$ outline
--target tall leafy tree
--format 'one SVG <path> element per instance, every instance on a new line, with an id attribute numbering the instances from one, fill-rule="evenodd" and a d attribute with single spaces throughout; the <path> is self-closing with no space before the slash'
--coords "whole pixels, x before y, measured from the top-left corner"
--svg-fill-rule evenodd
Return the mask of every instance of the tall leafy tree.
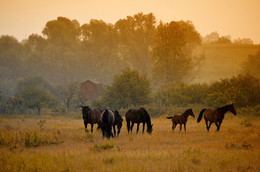
<path id="1" fill-rule="evenodd" d="M 52 85 L 43 77 L 39 76 L 33 76 L 35 77 L 30 77 L 22 79 L 19 80 L 17 85 L 16 88 L 16 93 L 15 95 L 16 99 L 21 100 L 22 104 L 27 108 L 33 109 L 37 109 L 39 118 L 41 117 L 41 109 L 44 107 L 49 107 L 55 104 L 56 102 L 56 98 L 50 93 L 54 90 L 53 89 Z"/>
<path id="2" fill-rule="evenodd" d="M 149 103 L 151 96 L 151 89 L 150 82 L 146 75 L 142 75 L 136 70 L 132 70 L 128 68 L 126 69 L 125 69 L 119 74 L 115 76 L 112 85 L 107 87 L 106 91 L 104 93 L 103 100 L 105 104 L 109 107 L 114 108 L 124 108 L 128 107 L 132 105 L 137 106 L 143 105 Z"/>
<path id="3" fill-rule="evenodd" d="M 121 19 L 116 22 L 115 26 L 118 34 L 120 43 L 119 47 L 119 51 L 122 57 L 128 64 L 128 66 L 139 71 L 143 74 L 150 73 L 151 69 L 151 64 L 149 59 L 150 55 L 150 50 L 153 40 L 155 32 L 155 27 L 156 21 L 155 16 L 151 13 L 147 14 L 139 13 L 133 16 L 127 16 L 126 19 Z"/>
<path id="4" fill-rule="evenodd" d="M 22 46 L 18 41 L 17 39 L 11 36 L 5 35 L 0 37 L 0 77 L 6 77 L 9 79 L 15 79 L 20 76 L 21 76 L 21 70 L 23 55 L 23 51 Z"/>
<path id="5" fill-rule="evenodd" d="M 176 84 L 189 78 L 191 75 L 195 66 L 196 66 L 200 60 L 194 61 L 192 53 L 195 47 L 200 44 L 200 35 L 195 29 L 191 22 L 178 21 L 178 22 L 173 21 L 169 23 L 164 23 L 162 22 L 158 25 L 152 50 L 153 75 L 154 81 L 159 85 L 163 85 Z"/>
<path id="6" fill-rule="evenodd" d="M 79 89 L 80 85 L 79 82 L 74 81 L 70 80 L 70 81 L 68 80 L 62 84 L 59 85 L 57 89 L 58 95 L 59 98 L 62 103 L 66 108 L 66 110 L 70 110 L 73 106 L 75 107 L 79 101 Z"/>
<path id="7" fill-rule="evenodd" d="M 46 23 L 46 25 L 42 32 L 47 38 L 49 41 L 57 45 L 66 46 L 71 46 L 77 42 L 79 41 L 80 35 L 80 25 L 77 20 L 71 20 L 65 17 L 58 17 L 57 20 L 52 20 Z"/>
<path id="8" fill-rule="evenodd" d="M 28 108 L 33 109 L 37 109 L 38 113 L 38 117 L 41 118 L 41 109 L 44 107 L 49 107 L 53 106 L 56 102 L 56 100 L 47 90 L 37 87 L 31 86 L 33 87 L 30 87 L 16 95 L 17 98 L 21 98 L 22 101 L 24 105 Z"/>
<path id="9" fill-rule="evenodd" d="M 81 26 L 82 32 L 82 47 L 83 57 L 82 61 L 85 65 L 82 70 L 85 71 L 86 75 L 91 75 L 91 78 L 98 79 L 105 81 L 105 83 L 111 83 L 112 76 L 119 72 L 126 66 L 124 61 L 119 55 L 118 50 L 117 52 L 118 46 L 118 37 L 114 25 L 106 23 L 101 20 L 91 20 L 90 23 Z"/>
<path id="10" fill-rule="evenodd" d="M 255 55 L 249 55 L 245 62 L 242 64 L 242 68 L 244 73 L 248 73 L 253 76 L 259 79 L 260 79 L 260 47 Z"/>

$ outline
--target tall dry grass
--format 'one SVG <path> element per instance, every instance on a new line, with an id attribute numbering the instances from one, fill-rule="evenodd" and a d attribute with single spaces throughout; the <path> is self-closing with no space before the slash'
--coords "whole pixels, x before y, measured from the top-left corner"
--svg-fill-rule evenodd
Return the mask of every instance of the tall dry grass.
<path id="1" fill-rule="evenodd" d="M 94 130 L 94 134 L 84 132 L 83 120 L 78 120 L 66 118 L 59 118 L 53 119 L 49 117 L 45 118 L 41 121 L 31 118 L 17 118 L 9 119 L 0 117 L 0 171 L 260 171 L 260 118 L 229 117 L 223 121 L 220 132 L 215 132 L 216 128 L 213 124 L 209 133 L 206 130 L 204 121 L 198 124 L 196 123 L 196 119 L 189 117 L 187 124 L 187 133 L 183 131 L 179 133 L 179 127 L 178 125 L 173 133 L 171 130 L 171 121 L 163 117 L 152 119 L 154 126 L 154 130 L 152 135 L 140 132 L 136 135 L 136 125 L 132 134 L 127 134 L 125 120 L 120 137 L 108 140 L 103 139 L 100 131 Z M 27 146 L 29 142 L 34 146 Z"/>

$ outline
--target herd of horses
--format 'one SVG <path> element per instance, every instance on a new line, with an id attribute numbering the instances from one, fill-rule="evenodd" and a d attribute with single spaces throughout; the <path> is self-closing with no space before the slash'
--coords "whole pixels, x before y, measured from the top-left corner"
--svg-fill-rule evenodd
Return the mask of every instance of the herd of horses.
<path id="1" fill-rule="evenodd" d="M 123 123 L 123 119 L 118 110 L 114 110 L 108 109 L 102 110 L 98 108 L 92 110 L 89 106 L 81 106 L 85 128 L 85 131 L 87 131 L 87 125 L 90 124 L 91 126 L 91 131 L 93 134 L 93 127 L 95 123 L 99 126 L 97 128 L 102 130 L 103 139 L 104 137 L 108 138 L 116 136 L 118 137 Z M 235 115 L 237 114 L 233 103 L 225 106 L 214 109 L 202 109 L 197 119 L 198 124 L 204 115 L 204 119 L 206 124 L 207 131 L 209 131 L 212 123 L 215 123 L 218 132 L 225 115 L 228 111 Z M 141 107 L 142 108 L 136 109 L 130 109 L 126 112 L 125 117 L 126 122 L 127 126 L 127 131 L 132 133 L 133 127 L 136 122 L 137 126 L 136 135 L 138 132 L 140 123 L 144 124 L 142 132 L 144 133 L 145 125 L 147 125 L 147 133 L 151 134 L 153 130 L 153 124 L 151 124 L 151 119 L 148 113 L 145 109 Z M 169 116 L 165 117 L 172 120 L 172 132 L 179 123 L 180 127 L 179 133 L 182 129 L 182 125 L 184 125 L 184 129 L 186 133 L 186 126 L 187 120 L 189 116 L 195 117 L 194 113 L 193 113 L 192 109 L 187 109 L 184 113 L 180 115 Z M 116 130 L 116 125 L 117 127 L 117 133 Z M 112 127 L 114 132 L 112 132 Z"/>

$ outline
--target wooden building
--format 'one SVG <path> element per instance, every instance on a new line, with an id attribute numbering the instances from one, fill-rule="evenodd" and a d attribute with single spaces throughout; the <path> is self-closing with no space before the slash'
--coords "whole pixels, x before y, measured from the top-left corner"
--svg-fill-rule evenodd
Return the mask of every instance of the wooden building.
<path id="1" fill-rule="evenodd" d="M 91 104 L 93 100 L 94 100 L 100 96 L 101 95 L 102 85 L 101 83 L 89 80 L 86 81 L 82 83 L 81 82 L 80 90 L 80 94 L 82 98 L 85 102 L 87 104 Z"/>

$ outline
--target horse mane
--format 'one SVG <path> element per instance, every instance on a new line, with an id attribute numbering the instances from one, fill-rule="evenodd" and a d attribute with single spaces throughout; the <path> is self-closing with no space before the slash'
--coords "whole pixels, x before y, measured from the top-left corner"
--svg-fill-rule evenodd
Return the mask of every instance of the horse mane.
<path id="1" fill-rule="evenodd" d="M 129 109 L 126 113 L 130 113 L 132 110 L 133 109 Z"/>
<path id="2" fill-rule="evenodd" d="M 225 114 L 228 110 L 228 106 L 229 106 L 231 105 L 227 105 L 217 108 L 217 112 L 218 111 L 221 113 Z"/>

